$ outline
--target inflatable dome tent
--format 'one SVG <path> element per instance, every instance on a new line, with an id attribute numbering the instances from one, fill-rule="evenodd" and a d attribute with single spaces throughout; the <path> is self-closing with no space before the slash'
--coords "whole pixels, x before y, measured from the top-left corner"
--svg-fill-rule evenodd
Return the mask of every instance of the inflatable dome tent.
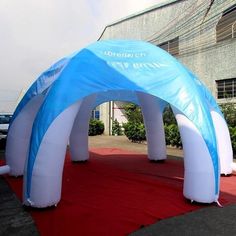
<path id="1" fill-rule="evenodd" d="M 147 136 L 148 150 L 148 159 L 153 160 L 166 159 L 166 147 L 162 116 L 165 105 L 170 104 L 177 120 L 183 145 L 185 170 L 183 195 L 187 198 L 198 202 L 209 203 L 216 201 L 219 196 L 220 172 L 227 174 L 232 173 L 232 149 L 227 125 L 214 99 L 205 87 L 194 75 L 167 52 L 151 44 L 142 41 L 110 40 L 107 41 L 99 41 L 71 55 L 60 60 L 43 73 L 31 86 L 15 110 L 7 139 L 6 160 L 10 168 L 10 174 L 16 176 L 24 174 L 23 203 L 35 207 L 45 207 L 57 204 L 60 200 L 63 167 L 67 145 L 69 140 L 71 157 L 73 161 L 81 161 L 89 159 L 88 148 L 88 131 L 90 115 L 93 108 L 104 102 L 115 100 L 132 102 L 141 106 L 143 114 Z"/>

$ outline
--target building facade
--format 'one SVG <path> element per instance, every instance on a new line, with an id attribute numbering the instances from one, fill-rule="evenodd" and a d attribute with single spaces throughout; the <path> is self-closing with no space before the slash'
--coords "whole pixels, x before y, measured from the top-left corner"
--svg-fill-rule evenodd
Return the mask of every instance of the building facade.
<path id="1" fill-rule="evenodd" d="M 157 5 L 142 12 L 135 14 L 106 26 L 99 39 L 99 40 L 114 39 L 131 39 L 147 41 L 166 50 L 174 56 L 190 69 L 208 88 L 219 103 L 229 102 L 236 102 L 236 0 L 170 0 L 162 4 Z M 120 120 L 119 116 L 115 117 L 113 112 L 115 103 L 109 103 L 101 106 L 101 118 L 105 123 L 106 128 L 106 133 L 110 133 L 112 120 L 116 119 Z M 118 107 L 122 107 L 119 103 Z"/>

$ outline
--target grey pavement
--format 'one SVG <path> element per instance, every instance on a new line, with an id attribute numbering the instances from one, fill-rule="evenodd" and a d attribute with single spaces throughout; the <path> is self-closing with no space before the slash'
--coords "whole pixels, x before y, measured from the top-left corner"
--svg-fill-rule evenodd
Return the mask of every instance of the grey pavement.
<path id="1" fill-rule="evenodd" d="M 196 236 L 200 235 L 202 236 L 209 235 L 207 236 L 229 235 L 231 236 L 236 235 L 236 204 L 232 204 L 222 208 L 212 205 L 196 211 L 179 216 L 159 221 L 152 225 L 140 229 L 130 234 L 130 236 L 157 236 L 164 235 L 171 236 L 186 235 Z M 3 177 L 0 176 L 0 235 L 8 236 L 15 235 L 25 236 L 32 235 L 39 235 L 38 231 L 31 216 L 25 209 L 7 184 Z M 98 137 L 89 137 L 89 145 L 91 148 L 106 147 L 110 147 L 126 149 L 130 151 L 134 151 L 138 153 L 147 153 L 147 146 L 145 143 L 141 144 L 130 143 L 125 137 L 118 137 L 100 136 Z M 168 148 L 167 152 L 170 157 L 181 158 L 183 154 L 182 150 L 170 148 Z M 0 150 L 0 159 L 4 157 L 4 152 Z"/>
<path id="2" fill-rule="evenodd" d="M 2 176 L 0 176 L 0 235 L 9 236 L 17 235 L 18 236 L 35 236 L 39 235 L 33 220 L 30 215 L 23 207 L 21 203 L 16 196 L 12 191 Z"/>
<path id="3" fill-rule="evenodd" d="M 191 236 L 232 236 L 236 235 L 236 204 L 232 204 L 222 208 L 216 206 L 208 207 L 189 213 L 179 216 L 159 221 L 152 225 L 141 229 L 129 235 L 130 236 Z"/>

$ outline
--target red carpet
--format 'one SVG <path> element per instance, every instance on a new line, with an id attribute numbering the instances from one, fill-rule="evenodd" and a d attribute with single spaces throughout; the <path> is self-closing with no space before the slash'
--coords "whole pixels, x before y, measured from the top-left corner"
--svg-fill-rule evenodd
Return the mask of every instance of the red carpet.
<path id="1" fill-rule="evenodd" d="M 57 207 L 43 210 L 32 209 L 30 212 L 36 223 L 41 235 L 80 235 L 117 236 L 126 235 L 142 227 L 153 223 L 159 220 L 189 212 L 207 206 L 202 204 L 192 204 L 188 201 L 184 199 L 182 192 L 183 184 L 183 162 L 176 160 L 168 160 L 164 163 L 153 163 L 148 161 L 146 155 L 133 154 L 119 149 L 92 149 L 89 162 L 82 164 L 73 164 L 67 155 L 64 169 L 62 195 L 62 198 Z M 229 177 L 221 177 L 221 191 L 220 202 L 224 205 L 232 203 L 236 203 L 236 174 Z M 7 180 L 18 196 L 21 198 L 22 190 L 22 178 L 17 178 L 7 177 Z"/>

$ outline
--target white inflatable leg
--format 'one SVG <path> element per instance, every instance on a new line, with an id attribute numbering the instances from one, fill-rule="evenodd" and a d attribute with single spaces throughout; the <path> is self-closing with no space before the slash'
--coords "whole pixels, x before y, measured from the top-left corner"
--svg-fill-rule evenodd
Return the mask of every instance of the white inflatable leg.
<path id="1" fill-rule="evenodd" d="M 233 154 L 230 136 L 229 132 L 228 127 L 225 121 L 222 117 L 221 115 L 214 111 L 211 111 L 211 114 L 213 121 L 215 129 L 216 137 L 217 141 L 218 153 L 220 161 L 221 170 L 221 174 L 225 174 L 225 175 L 233 173 L 232 172 Z"/>
<path id="2" fill-rule="evenodd" d="M 156 97 L 143 93 L 138 92 L 137 94 L 141 107 L 143 115 L 145 125 L 147 142 L 148 148 L 148 158 L 151 160 L 162 160 L 166 159 L 167 154 L 166 153 L 166 148 L 165 135 L 163 122 L 162 111 L 160 103 Z"/>
<path id="3" fill-rule="evenodd" d="M 33 122 L 38 111 L 44 99 L 43 95 L 38 95 L 31 99 L 22 110 L 15 119 L 11 125 L 7 137 L 6 152 L 5 157 L 6 155 L 6 162 L 10 167 L 10 175 L 16 176 L 23 175 L 24 171 L 24 167 L 27 155 L 28 155 L 28 150 L 31 133 Z"/>
<path id="4" fill-rule="evenodd" d="M 232 162 L 231 166 L 233 171 L 236 172 L 236 163 Z"/>
<path id="5" fill-rule="evenodd" d="M 184 115 L 175 108 L 173 106 L 172 109 L 175 114 L 176 118 L 179 128 L 183 146 L 184 156 L 184 166 L 185 170 L 184 175 L 184 186 L 183 193 L 186 198 L 197 202 L 206 203 L 210 203 L 215 201 L 218 199 L 218 195 L 215 194 L 215 181 L 214 170 L 211 157 L 205 142 L 200 133 L 192 122 Z"/>
<path id="6" fill-rule="evenodd" d="M 72 131 L 70 135 L 70 139 L 69 143 L 70 147 L 71 159 L 74 161 L 84 161 L 88 160 L 89 156 L 88 147 L 88 139 L 89 121 L 91 116 L 91 112 L 95 101 L 96 101 L 96 95 L 92 95 L 90 96 L 85 98 L 82 103 L 80 107 L 79 111 L 73 125 Z"/>
<path id="7" fill-rule="evenodd" d="M 79 101 L 68 108 L 59 115 L 53 122 L 48 129 L 42 140 L 34 165 L 31 182 L 30 199 L 27 199 L 25 191 L 26 189 L 26 174 L 24 177 L 24 192 L 23 201 L 25 205 L 31 205 L 34 207 L 46 207 L 54 205 L 58 203 L 61 197 L 61 192 L 62 178 L 63 168 L 67 146 L 68 141 L 74 120 L 78 111 L 81 102 Z"/>

